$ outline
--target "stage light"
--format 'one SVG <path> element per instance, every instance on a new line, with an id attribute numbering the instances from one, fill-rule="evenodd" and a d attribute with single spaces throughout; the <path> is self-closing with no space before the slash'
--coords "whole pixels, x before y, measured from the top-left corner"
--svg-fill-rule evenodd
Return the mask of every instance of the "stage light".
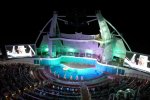
<path id="1" fill-rule="evenodd" d="M 47 52 L 49 51 L 49 48 L 44 48 L 44 51 Z"/>
<path id="2" fill-rule="evenodd" d="M 71 52 L 75 52 L 75 49 L 71 48 L 69 48 L 68 51 Z"/>

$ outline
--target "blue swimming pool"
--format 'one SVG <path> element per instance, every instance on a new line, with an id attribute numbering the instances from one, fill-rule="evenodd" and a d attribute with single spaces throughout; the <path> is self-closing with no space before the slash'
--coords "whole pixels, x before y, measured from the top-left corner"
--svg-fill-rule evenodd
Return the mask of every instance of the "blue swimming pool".
<path id="1" fill-rule="evenodd" d="M 65 68 L 66 66 L 62 64 L 60 65 L 54 66 L 50 66 L 51 71 L 54 75 L 58 76 L 58 75 L 62 78 L 70 80 L 72 79 L 73 80 L 87 80 L 95 78 L 100 76 L 101 74 L 102 76 L 102 72 L 99 71 L 95 68 L 87 68 L 83 69 L 73 68 L 69 68 L 66 70 L 64 70 L 64 66 Z"/>
<path id="2" fill-rule="evenodd" d="M 48 59 L 50 58 L 44 58 L 40 60 L 40 65 L 45 66 L 49 66 L 49 68 L 51 71 L 55 76 L 59 76 L 59 78 L 61 78 L 69 80 L 88 80 L 100 77 L 101 76 L 105 74 L 103 73 L 117 74 L 118 72 L 117 73 L 117 68 L 113 67 L 109 65 L 105 65 L 98 62 L 97 61 L 96 59 L 90 58 L 77 57 L 69 56 L 62 56 L 58 58 Z M 73 68 L 65 65 L 64 63 L 74 63 L 90 65 L 94 65 L 96 67 L 86 68 Z M 124 73 L 123 71 L 122 75 Z"/>

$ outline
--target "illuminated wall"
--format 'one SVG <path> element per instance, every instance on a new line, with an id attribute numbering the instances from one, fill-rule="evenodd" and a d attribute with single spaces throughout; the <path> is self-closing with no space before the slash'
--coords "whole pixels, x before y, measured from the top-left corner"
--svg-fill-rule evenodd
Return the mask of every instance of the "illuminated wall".
<path id="1" fill-rule="evenodd" d="M 85 52 L 90 50 L 93 51 L 89 53 L 94 54 L 101 55 L 103 53 L 103 49 L 100 44 L 97 44 L 99 43 L 92 41 L 94 42 L 87 42 L 89 41 L 85 42 L 70 41 L 60 40 L 50 40 L 48 45 L 50 55 L 53 55 L 50 57 L 56 57 L 57 54 L 55 53 L 62 52 L 72 52 L 87 53 Z M 40 47 L 43 53 L 45 50 L 48 50 L 47 47 L 48 46 L 44 46 L 45 44 L 43 43 L 42 42 Z"/>
<path id="2" fill-rule="evenodd" d="M 63 49 L 66 49 L 66 51 L 70 49 L 70 48 L 74 49 L 75 52 L 79 52 L 84 53 L 87 51 L 85 50 L 89 50 L 94 51 L 91 53 L 99 55 L 100 53 L 100 56 L 103 52 L 103 49 L 100 44 L 97 44 L 99 43 L 92 41 L 94 42 L 90 42 L 86 41 L 88 42 L 84 42 L 70 41 L 62 41 L 62 46 L 57 46 L 60 47 L 64 47 L 62 48 L 61 49 L 65 48 Z"/>

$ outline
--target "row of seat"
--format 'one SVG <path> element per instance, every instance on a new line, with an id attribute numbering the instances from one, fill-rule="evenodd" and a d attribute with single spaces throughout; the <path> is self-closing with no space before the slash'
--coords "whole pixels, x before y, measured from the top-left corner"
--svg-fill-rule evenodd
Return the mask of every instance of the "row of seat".
<path id="1" fill-rule="evenodd" d="M 54 77 L 49 72 L 45 66 L 41 66 L 28 64 L 20 63 L 3 63 L 5 64 L 0 64 L 0 69 L 1 67 L 0 74 L 0 99 L 3 100 L 7 99 L 10 100 L 16 100 L 14 99 L 23 100 L 59 100 L 80 100 L 82 97 L 81 88 L 82 90 L 82 85 L 62 84 L 64 83 L 59 82 L 59 83 L 54 80 L 51 80 L 51 77 Z M 82 84 L 85 84 L 84 86 L 86 86 L 88 91 L 90 95 L 89 99 L 96 100 L 132 100 L 136 99 L 145 100 L 150 100 L 150 81 L 146 79 L 143 79 L 131 76 L 117 75 L 109 75 L 106 80 L 96 84 L 91 85 L 87 85 L 82 80 Z"/>

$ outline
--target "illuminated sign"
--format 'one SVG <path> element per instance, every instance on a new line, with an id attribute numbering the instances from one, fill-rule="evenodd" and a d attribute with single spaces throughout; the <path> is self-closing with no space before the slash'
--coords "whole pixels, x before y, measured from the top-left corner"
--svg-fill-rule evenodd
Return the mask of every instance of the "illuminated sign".
<path id="1" fill-rule="evenodd" d="M 36 55 L 35 49 L 35 45 L 33 44 L 27 44 L 23 45 L 9 45 L 5 46 L 6 51 L 8 58 L 17 58 L 28 57 L 32 57 Z"/>
<path id="2" fill-rule="evenodd" d="M 150 72 L 150 57 L 145 55 L 135 53 L 129 52 L 128 51 L 124 60 L 124 64 L 123 65 L 127 67 L 130 67 L 138 69 L 144 71 Z"/>

